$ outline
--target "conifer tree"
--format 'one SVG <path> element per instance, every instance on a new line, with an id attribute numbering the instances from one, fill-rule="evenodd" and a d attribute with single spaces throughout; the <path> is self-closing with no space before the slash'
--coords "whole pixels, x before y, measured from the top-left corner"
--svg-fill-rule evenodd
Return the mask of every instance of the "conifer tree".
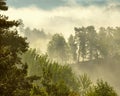
<path id="1" fill-rule="evenodd" d="M 23 64 L 21 61 L 21 57 L 20 59 L 19 55 L 24 53 L 28 48 L 28 43 L 26 42 L 26 38 L 21 37 L 17 32 L 18 31 L 14 28 L 20 25 L 20 22 L 18 21 L 12 20 L 14 21 L 9 21 L 7 16 L 1 15 L 0 16 L 0 96 L 30 96 L 30 91 L 32 87 L 32 82 L 31 84 L 30 78 L 30 76 L 28 80 L 27 73 L 27 64 Z M 4 0 L 0 0 L 0 10 L 7 10 L 8 6 L 7 8 L 5 1 Z"/>

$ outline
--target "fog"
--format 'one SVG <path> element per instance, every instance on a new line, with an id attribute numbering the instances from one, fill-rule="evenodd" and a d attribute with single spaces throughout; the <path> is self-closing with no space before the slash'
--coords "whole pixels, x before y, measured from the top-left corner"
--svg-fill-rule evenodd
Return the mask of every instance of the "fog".
<path id="1" fill-rule="evenodd" d="M 71 33 L 74 34 L 74 30 L 73 29 L 76 25 L 76 27 L 81 26 L 86 26 L 93 25 L 99 28 L 99 27 L 104 26 L 104 27 L 111 26 L 119 26 L 120 24 L 119 20 L 118 19 L 120 16 L 119 8 L 119 4 L 115 3 L 111 3 L 105 6 L 97 6 L 93 5 L 89 6 L 85 6 L 74 4 L 71 6 L 62 6 L 49 10 L 45 10 L 41 8 L 35 7 L 37 6 L 32 6 L 19 8 L 15 8 L 11 6 L 7 12 L 2 12 L 2 13 L 7 15 L 12 19 L 22 19 L 24 23 L 24 25 L 29 27 L 32 28 L 36 28 L 40 29 L 42 28 L 46 30 L 46 32 L 53 34 L 54 33 L 60 33 L 64 34 L 64 35 L 67 39 L 68 37 Z"/>
<path id="2" fill-rule="evenodd" d="M 116 90 L 119 95 L 120 93 L 119 91 L 120 87 L 120 80 L 119 82 L 120 78 L 119 76 L 120 70 L 119 71 L 120 66 L 119 63 L 112 62 L 112 60 L 106 60 L 106 62 L 101 64 L 97 64 L 93 63 L 89 64 L 91 63 L 81 64 L 72 64 L 70 65 L 73 69 L 75 73 L 79 75 L 80 74 L 82 74 L 87 73 L 90 78 L 92 81 L 92 82 L 96 82 L 96 80 L 101 79 L 108 82 L 111 86 L 113 86 L 115 90 Z"/>
<path id="3" fill-rule="evenodd" d="M 74 2 L 72 0 L 68 2 L 73 5 L 69 6 L 62 6 L 49 10 L 45 10 L 41 8 L 35 7 L 37 6 L 32 6 L 19 8 L 15 8 L 11 6 L 10 6 L 8 11 L 6 12 L 2 12 L 2 14 L 4 14 L 8 15 L 10 19 L 14 19 L 19 20 L 17 19 L 22 19 L 25 27 L 30 27 L 31 29 L 35 28 L 40 29 L 38 30 L 44 29 L 46 34 L 52 34 L 52 35 L 56 33 L 62 33 L 66 39 L 66 41 L 70 34 L 74 34 L 74 27 L 85 26 L 93 25 L 97 28 L 101 27 L 102 25 L 103 27 L 112 26 L 110 27 L 119 26 L 120 24 L 120 23 L 118 19 L 120 16 L 119 8 L 119 4 L 115 3 L 111 3 L 105 6 L 94 6 L 96 5 L 86 6 L 87 7 L 80 5 L 82 6 L 70 2 Z M 47 42 L 45 43 L 44 41 L 45 46 L 41 43 L 38 43 L 43 41 L 37 39 L 36 41 L 34 40 L 33 39 L 34 43 L 30 43 L 31 47 L 35 48 L 35 45 L 38 50 L 40 44 L 41 44 L 41 50 L 44 50 L 44 53 L 46 49 L 45 45 L 46 47 Z"/>
<path id="4" fill-rule="evenodd" d="M 111 26 L 113 27 L 118 26 L 120 25 L 120 19 L 119 21 L 120 14 L 119 9 L 120 9 L 118 4 L 113 3 L 103 7 L 99 6 L 90 6 L 86 7 L 82 6 L 79 6 L 73 2 L 75 6 L 70 6 L 72 7 L 67 6 L 63 6 L 50 10 L 46 10 L 38 8 L 35 6 L 26 7 L 17 9 L 13 7 L 10 7 L 8 11 L 5 14 L 3 11 L 3 14 L 9 15 L 10 19 L 22 19 L 25 26 L 24 29 L 21 34 L 28 38 L 28 42 L 29 42 L 31 48 L 35 48 L 38 50 L 40 50 L 40 52 L 45 53 L 47 49 L 47 45 L 53 34 L 58 33 L 62 33 L 66 39 L 67 40 L 70 34 L 74 34 L 74 27 L 85 26 L 92 25 L 98 28 L 102 26 L 104 27 Z M 112 60 L 107 60 L 102 64 L 77 64 L 72 64 L 70 65 L 73 69 L 76 74 L 79 73 L 79 74 L 83 73 L 87 73 L 93 81 L 96 79 L 101 78 L 106 81 L 107 81 L 112 85 L 113 85 L 115 89 L 119 92 L 120 86 L 119 88 L 120 82 L 119 78 L 120 79 L 119 75 L 120 71 L 119 69 L 120 67 L 119 62 L 116 63 L 111 61 Z M 32 30 L 35 28 L 37 28 L 40 33 L 43 27 L 44 30 L 44 36 L 41 35 L 37 36 L 39 35 Z M 28 25 L 29 29 L 30 27 L 31 35 L 25 34 L 25 29 Z"/>
<path id="5" fill-rule="evenodd" d="M 106 59 L 102 61 L 102 60 L 98 62 L 90 62 L 86 61 L 83 63 L 77 63 L 69 64 L 72 68 L 75 73 L 75 74 L 79 75 L 82 74 L 87 73 L 90 78 L 93 82 L 96 82 L 97 79 L 103 79 L 103 80 L 108 82 L 111 86 L 113 86 L 116 91 L 117 89 L 117 93 L 120 94 L 119 91 L 120 87 L 119 85 L 120 83 L 119 78 L 120 80 L 119 74 L 120 72 L 119 67 L 120 69 L 119 61 L 114 58 L 106 58 Z M 20 34 L 23 34 L 26 38 L 27 36 L 27 41 L 28 41 L 31 48 L 36 48 L 38 52 L 42 53 L 46 53 L 47 51 L 48 43 L 51 39 L 53 34 L 47 34 L 44 29 L 42 29 L 40 30 L 35 28 L 31 29 L 28 26 L 27 28 L 23 28 Z"/>
<path id="6" fill-rule="evenodd" d="M 19 28 L 19 34 L 27 38 L 27 42 L 29 43 L 30 48 L 36 49 L 39 53 L 46 53 L 47 49 L 47 45 L 51 38 L 52 38 L 52 34 L 45 32 L 45 30 L 43 29 L 39 29 L 27 27 L 21 26 Z"/>

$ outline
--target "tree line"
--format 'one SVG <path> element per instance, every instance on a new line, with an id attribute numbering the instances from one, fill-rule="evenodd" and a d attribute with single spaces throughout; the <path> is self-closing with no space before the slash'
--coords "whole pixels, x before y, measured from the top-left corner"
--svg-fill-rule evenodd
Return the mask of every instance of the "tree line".
<path id="1" fill-rule="evenodd" d="M 67 41 L 67 43 L 63 35 L 59 34 L 55 34 L 52 38 L 48 45 L 47 51 L 49 56 L 59 61 L 70 61 L 79 62 L 90 61 L 102 59 L 119 57 L 120 55 L 120 42 L 120 27 L 112 28 L 114 27 L 108 27 L 106 28 L 102 27 L 96 30 L 94 26 L 89 26 L 85 27 L 81 27 L 77 28 L 77 27 L 74 28 L 75 32 L 75 35 L 70 35 Z"/>

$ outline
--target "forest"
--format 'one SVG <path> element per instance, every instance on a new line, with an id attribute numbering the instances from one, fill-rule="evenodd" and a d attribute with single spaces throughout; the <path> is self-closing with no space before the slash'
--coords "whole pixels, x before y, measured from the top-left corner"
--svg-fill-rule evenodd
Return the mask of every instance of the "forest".
<path id="1" fill-rule="evenodd" d="M 120 27 L 106 27 L 96 28 L 92 25 L 88 26 L 82 26 L 78 27 L 74 26 L 74 34 L 72 34 L 66 39 L 63 34 L 55 34 L 45 33 L 44 29 L 40 30 L 36 28 L 32 29 L 28 27 L 26 29 L 22 26 L 24 21 L 20 20 L 9 20 L 9 17 L 4 15 L 0 14 L 0 96 L 119 96 L 120 92 L 119 91 L 120 87 L 119 86 L 120 83 L 119 78 L 119 73 L 120 73 L 119 69 L 120 65 L 119 66 L 120 58 Z M 4 0 L 0 0 L 0 11 L 7 11 L 8 7 Z M 37 47 L 33 45 L 37 42 L 41 41 Z M 45 47 L 46 50 L 39 50 L 38 47 L 43 48 Z M 42 47 L 41 42 L 44 44 Z M 102 76 L 97 76 L 100 75 Z"/>

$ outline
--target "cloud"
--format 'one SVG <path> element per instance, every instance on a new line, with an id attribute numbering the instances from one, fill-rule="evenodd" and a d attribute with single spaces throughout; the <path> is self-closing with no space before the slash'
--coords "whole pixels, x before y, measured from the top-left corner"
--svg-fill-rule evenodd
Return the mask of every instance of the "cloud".
<path id="1" fill-rule="evenodd" d="M 65 37 L 68 37 L 72 32 L 74 35 L 74 27 L 85 26 L 93 25 L 97 27 L 97 28 L 103 26 L 103 27 L 112 26 L 118 26 L 120 25 L 119 18 L 120 16 L 120 12 L 117 10 L 119 9 L 118 4 L 113 4 L 112 7 L 109 5 L 105 7 L 93 6 L 87 6 L 89 7 L 81 6 L 64 6 L 55 8 L 51 10 L 44 10 L 44 9 L 33 6 L 29 7 L 19 8 L 10 7 L 8 11 L 3 13 L 7 15 L 12 19 L 22 19 L 26 27 L 27 26 L 28 26 L 32 28 L 39 28 L 39 29 L 43 28 L 46 32 L 51 33 L 61 33 L 65 35 Z"/>
<path id="2" fill-rule="evenodd" d="M 40 8 L 49 10 L 50 9 L 55 8 L 61 6 L 63 6 L 66 2 L 66 0 L 7 0 L 8 5 L 13 6 L 17 8 L 26 7 L 33 5 L 34 5 Z"/>
<path id="3" fill-rule="evenodd" d="M 105 6 L 109 4 L 110 3 L 120 3 L 120 0 L 7 0 L 8 7 L 9 6 L 15 6 L 13 7 L 18 8 L 27 7 L 33 5 L 37 6 L 39 8 L 46 9 L 44 10 L 49 10 L 59 7 L 67 5 L 69 6 L 73 5 L 72 6 L 76 5 L 85 6 L 94 6 L 92 5 L 97 6 Z"/>

